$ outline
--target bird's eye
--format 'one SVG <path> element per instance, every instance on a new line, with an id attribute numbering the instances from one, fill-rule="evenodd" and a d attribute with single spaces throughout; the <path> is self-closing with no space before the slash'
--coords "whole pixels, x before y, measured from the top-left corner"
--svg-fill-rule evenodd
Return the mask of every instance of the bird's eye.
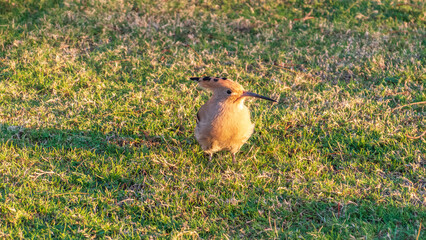
<path id="1" fill-rule="evenodd" d="M 227 90 L 227 93 L 230 94 L 233 92 L 231 90 Z"/>

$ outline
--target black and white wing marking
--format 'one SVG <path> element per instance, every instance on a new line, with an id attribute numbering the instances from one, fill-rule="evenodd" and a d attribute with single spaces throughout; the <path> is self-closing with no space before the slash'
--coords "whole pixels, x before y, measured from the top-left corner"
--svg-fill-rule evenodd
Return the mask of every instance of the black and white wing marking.
<path id="1" fill-rule="evenodd" d="M 196 123 L 198 124 L 200 120 L 199 112 L 197 112 L 196 118 L 197 116 Z"/>

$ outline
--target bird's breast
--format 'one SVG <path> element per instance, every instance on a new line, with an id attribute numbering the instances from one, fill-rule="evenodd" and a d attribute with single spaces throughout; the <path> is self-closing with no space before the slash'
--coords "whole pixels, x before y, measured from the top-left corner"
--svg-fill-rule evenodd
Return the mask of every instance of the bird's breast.
<path id="1" fill-rule="evenodd" d="M 226 106 L 217 114 L 216 118 L 213 119 L 212 124 L 213 129 L 212 130 L 213 134 L 221 135 L 224 138 L 230 138 L 237 137 L 241 135 L 245 135 L 249 132 L 251 133 L 253 129 L 253 125 L 250 118 L 250 113 L 247 107 L 243 105 L 237 105 L 232 107 Z"/>

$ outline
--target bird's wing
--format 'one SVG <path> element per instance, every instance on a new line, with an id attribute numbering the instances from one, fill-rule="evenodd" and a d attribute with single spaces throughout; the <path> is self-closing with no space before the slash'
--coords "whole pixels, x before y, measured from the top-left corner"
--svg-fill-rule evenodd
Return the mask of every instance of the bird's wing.
<path id="1" fill-rule="evenodd" d="M 204 105 L 202 105 L 198 111 L 196 117 L 197 117 L 196 121 L 197 119 L 197 124 L 201 123 L 201 122 L 206 120 L 206 112 L 207 108 L 205 103 Z"/>
<path id="2" fill-rule="evenodd" d="M 199 124 L 206 121 L 209 121 L 210 118 L 209 113 L 209 109 L 211 112 L 211 105 L 209 101 L 207 103 L 201 106 L 197 113 L 197 123 L 199 123 Z"/>

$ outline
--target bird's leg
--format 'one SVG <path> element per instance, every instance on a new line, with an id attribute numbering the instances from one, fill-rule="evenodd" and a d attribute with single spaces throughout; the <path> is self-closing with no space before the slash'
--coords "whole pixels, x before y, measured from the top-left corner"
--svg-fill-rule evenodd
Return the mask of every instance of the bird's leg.
<path id="1" fill-rule="evenodd" d="M 212 159 L 212 157 L 213 153 L 210 153 L 209 156 L 209 161 L 213 160 Z"/>
<path id="2" fill-rule="evenodd" d="M 235 165 L 236 164 L 236 160 L 235 153 L 231 153 L 232 157 L 233 164 Z"/>

